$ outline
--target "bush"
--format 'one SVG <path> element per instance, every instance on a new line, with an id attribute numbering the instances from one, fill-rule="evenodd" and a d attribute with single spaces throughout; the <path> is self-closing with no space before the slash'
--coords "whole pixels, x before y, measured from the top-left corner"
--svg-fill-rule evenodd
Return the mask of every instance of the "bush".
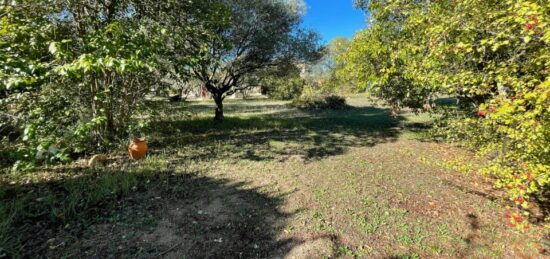
<path id="1" fill-rule="evenodd" d="M 301 68 L 292 62 L 284 62 L 276 67 L 270 67 L 260 70 L 254 76 L 247 78 L 252 81 L 246 83 L 250 85 L 260 85 L 262 94 L 269 96 L 270 98 L 282 100 L 291 100 L 300 96 L 301 95 L 305 85 L 305 81 L 301 75 Z"/>
<path id="2" fill-rule="evenodd" d="M 300 96 L 301 95 L 305 84 L 303 79 L 297 74 L 293 74 L 288 76 L 280 77 L 276 75 L 263 78 L 263 86 L 262 92 L 270 97 L 270 98 L 284 100 L 291 100 Z"/>
<path id="3" fill-rule="evenodd" d="M 335 109 L 335 110 L 348 108 L 345 98 L 331 93 L 323 93 L 319 91 L 316 91 L 310 88 L 306 88 L 302 94 L 297 98 L 294 99 L 291 105 L 297 108 L 304 109 Z"/>
<path id="4" fill-rule="evenodd" d="M 530 201 L 547 202 L 547 194 L 550 187 L 550 148 L 550 138 L 548 132 L 550 125 L 550 111 L 549 107 L 550 81 L 547 81 L 526 94 L 519 94 L 510 99 L 504 96 L 496 97 L 481 105 L 478 110 L 455 110 L 451 113 L 447 112 L 434 130 L 437 137 L 442 137 L 446 140 L 464 145 L 476 151 L 481 156 L 491 158 L 490 163 L 480 172 L 493 176 L 496 180 L 496 186 L 506 191 L 512 201 L 519 207 L 528 208 Z"/>

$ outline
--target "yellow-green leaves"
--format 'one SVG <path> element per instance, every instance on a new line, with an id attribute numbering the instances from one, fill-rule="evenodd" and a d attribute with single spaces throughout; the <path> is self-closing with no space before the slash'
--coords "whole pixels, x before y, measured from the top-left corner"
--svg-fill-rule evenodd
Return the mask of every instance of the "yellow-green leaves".
<path id="1" fill-rule="evenodd" d="M 355 37 L 348 52 L 340 58 L 346 63 L 340 74 L 361 86 L 372 86 L 370 90 L 393 105 L 415 107 L 422 103 L 430 102 L 430 97 L 446 94 L 460 98 L 460 106 L 453 109 L 440 132 L 444 131 L 449 138 L 496 157 L 484 171 L 498 178 L 498 185 L 506 190 L 512 198 L 538 196 L 548 189 L 548 178 L 550 166 L 550 14 L 550 5 L 534 0 L 487 1 L 483 0 L 453 1 L 391 1 L 377 2 L 368 6 L 373 20 L 371 26 Z M 520 203 L 519 207 L 525 207 L 527 203 Z"/>

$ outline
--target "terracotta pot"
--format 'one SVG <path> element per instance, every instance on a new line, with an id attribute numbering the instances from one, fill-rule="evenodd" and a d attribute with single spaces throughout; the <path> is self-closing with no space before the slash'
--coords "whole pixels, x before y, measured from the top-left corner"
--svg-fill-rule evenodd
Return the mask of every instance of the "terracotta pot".
<path id="1" fill-rule="evenodd" d="M 128 151 L 131 158 L 135 160 L 139 160 L 144 158 L 148 150 L 148 148 L 147 143 L 146 143 L 144 138 L 134 138 L 134 139 L 130 141 L 130 143 L 128 147 Z"/>

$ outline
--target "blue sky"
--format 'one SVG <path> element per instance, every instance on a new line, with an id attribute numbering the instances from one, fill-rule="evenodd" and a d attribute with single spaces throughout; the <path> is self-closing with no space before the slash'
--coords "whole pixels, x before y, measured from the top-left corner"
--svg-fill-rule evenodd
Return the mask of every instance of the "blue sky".
<path id="1" fill-rule="evenodd" d="M 305 0 L 308 6 L 308 10 L 304 22 L 304 27 L 313 29 L 322 35 L 324 42 L 328 42 L 338 36 L 346 37 L 351 39 L 356 32 L 366 26 L 366 20 L 363 11 L 355 9 L 353 6 L 353 0 Z"/>

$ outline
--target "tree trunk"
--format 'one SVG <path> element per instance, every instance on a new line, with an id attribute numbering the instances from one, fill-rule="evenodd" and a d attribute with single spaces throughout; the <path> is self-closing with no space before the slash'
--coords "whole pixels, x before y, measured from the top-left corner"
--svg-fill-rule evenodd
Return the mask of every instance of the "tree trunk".
<path id="1" fill-rule="evenodd" d="M 221 121 L 224 119 L 223 110 L 223 97 L 220 95 L 222 94 L 213 94 L 213 98 L 216 104 L 215 115 L 215 121 Z"/>

